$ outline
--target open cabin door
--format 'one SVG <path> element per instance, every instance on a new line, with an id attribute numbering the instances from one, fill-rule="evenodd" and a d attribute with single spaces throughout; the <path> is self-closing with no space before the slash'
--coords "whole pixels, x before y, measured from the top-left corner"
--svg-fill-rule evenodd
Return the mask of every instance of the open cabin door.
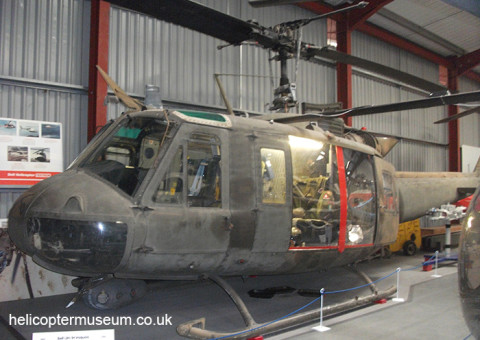
<path id="1" fill-rule="evenodd" d="M 336 249 L 345 244 L 341 238 L 341 201 L 342 197 L 339 184 L 339 179 L 344 177 L 344 172 L 339 172 L 337 157 L 339 149 L 333 145 L 306 138 L 294 136 L 289 136 L 289 141 L 292 152 L 292 169 L 293 178 L 292 185 L 293 205 L 290 250 L 303 250 Z M 346 189 L 343 180 L 343 189 Z"/>
<path id="2" fill-rule="evenodd" d="M 394 167 L 389 163 L 380 158 L 375 157 L 375 166 L 377 181 L 378 194 L 377 205 L 378 217 L 377 230 L 375 240 L 375 245 L 386 245 L 394 242 L 397 238 L 399 219 L 399 214 L 398 195 L 394 177 L 395 171 Z"/>
<path id="3" fill-rule="evenodd" d="M 349 248 L 368 247 L 373 245 L 376 221 L 376 194 L 373 155 L 366 153 L 309 139 L 291 136 L 290 144 L 292 148 L 293 178 L 293 213 L 290 250 L 337 249 L 340 253 Z"/>

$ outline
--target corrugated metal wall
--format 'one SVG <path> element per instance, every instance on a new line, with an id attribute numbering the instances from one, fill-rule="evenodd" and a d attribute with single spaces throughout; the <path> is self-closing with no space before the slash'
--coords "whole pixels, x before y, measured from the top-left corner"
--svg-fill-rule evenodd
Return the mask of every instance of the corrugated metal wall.
<path id="1" fill-rule="evenodd" d="M 64 140 L 64 167 L 68 166 L 86 144 L 87 112 L 88 60 L 89 40 L 90 2 L 81 0 L 67 0 L 63 1 L 51 0 L 0 0 L 0 96 L 1 116 L 14 118 L 61 122 L 63 126 Z M 5 218 L 12 203 L 20 194 L 22 190 L 10 190 L 2 189 L 0 193 L 0 218 Z"/>
<path id="2" fill-rule="evenodd" d="M 432 123 L 446 116 L 446 107 L 424 109 L 378 114 L 370 116 L 353 117 L 353 127 L 367 127 L 369 131 L 379 132 L 446 145 L 448 141 L 447 126 Z M 424 78 L 433 82 L 438 82 L 438 66 L 425 60 L 366 35 L 355 31 L 352 38 L 352 54 L 381 63 Z M 428 95 L 407 87 L 357 72 L 353 75 L 353 106 L 374 105 L 419 99 L 427 97 Z M 447 147 L 440 145 L 430 145 L 402 140 L 385 158 L 394 164 L 397 170 L 408 171 L 445 171 L 448 165 L 447 160 Z"/>
<path id="3" fill-rule="evenodd" d="M 474 114 L 464 117 L 459 120 L 460 134 L 460 145 L 480 146 L 480 113 L 474 113 Z M 480 90 L 480 83 L 463 77 L 461 77 L 459 81 L 459 90 L 462 92 L 467 92 Z M 463 106 L 460 108 L 460 112 L 464 111 L 472 107 L 470 106 Z M 472 103 L 471 105 L 476 106 Z"/>

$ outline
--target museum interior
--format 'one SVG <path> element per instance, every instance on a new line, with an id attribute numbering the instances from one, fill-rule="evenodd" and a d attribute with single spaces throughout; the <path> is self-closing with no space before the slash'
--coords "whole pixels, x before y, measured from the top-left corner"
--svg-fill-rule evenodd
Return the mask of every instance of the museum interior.
<path id="1" fill-rule="evenodd" d="M 480 339 L 480 7 L 477 1 L 433 0 L 143 0 L 0 0 L 0 297 L 0 339 L 105 339 L 384 339 Z"/>

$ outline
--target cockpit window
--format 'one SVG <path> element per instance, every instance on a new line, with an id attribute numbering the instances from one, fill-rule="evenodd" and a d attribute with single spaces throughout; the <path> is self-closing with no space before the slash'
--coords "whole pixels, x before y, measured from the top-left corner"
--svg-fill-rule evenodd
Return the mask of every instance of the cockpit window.
<path id="1" fill-rule="evenodd" d="M 185 145 L 178 148 L 153 197 L 154 202 L 165 204 L 182 204 L 186 194 L 187 204 L 190 207 L 203 207 L 220 208 L 222 203 L 221 200 L 221 144 L 220 140 L 217 136 L 203 133 L 192 133 Z"/>
<path id="2" fill-rule="evenodd" d="M 157 157 L 164 144 L 164 140 L 168 129 L 168 124 L 164 120 L 148 117 L 134 117 L 136 118 L 125 119 L 123 124 L 106 136 L 102 146 L 96 149 L 92 154 L 80 167 L 92 172 L 110 182 L 132 197 L 144 179 L 149 169 L 153 168 Z"/>

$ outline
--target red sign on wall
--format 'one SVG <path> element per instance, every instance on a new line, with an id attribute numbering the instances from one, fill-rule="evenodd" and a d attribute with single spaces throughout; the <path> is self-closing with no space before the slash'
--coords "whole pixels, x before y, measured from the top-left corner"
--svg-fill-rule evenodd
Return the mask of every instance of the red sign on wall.
<path id="1" fill-rule="evenodd" d="M 0 185 L 5 186 L 31 186 L 36 184 L 42 180 L 53 176 L 60 172 L 46 172 L 24 171 L 0 171 Z"/>

